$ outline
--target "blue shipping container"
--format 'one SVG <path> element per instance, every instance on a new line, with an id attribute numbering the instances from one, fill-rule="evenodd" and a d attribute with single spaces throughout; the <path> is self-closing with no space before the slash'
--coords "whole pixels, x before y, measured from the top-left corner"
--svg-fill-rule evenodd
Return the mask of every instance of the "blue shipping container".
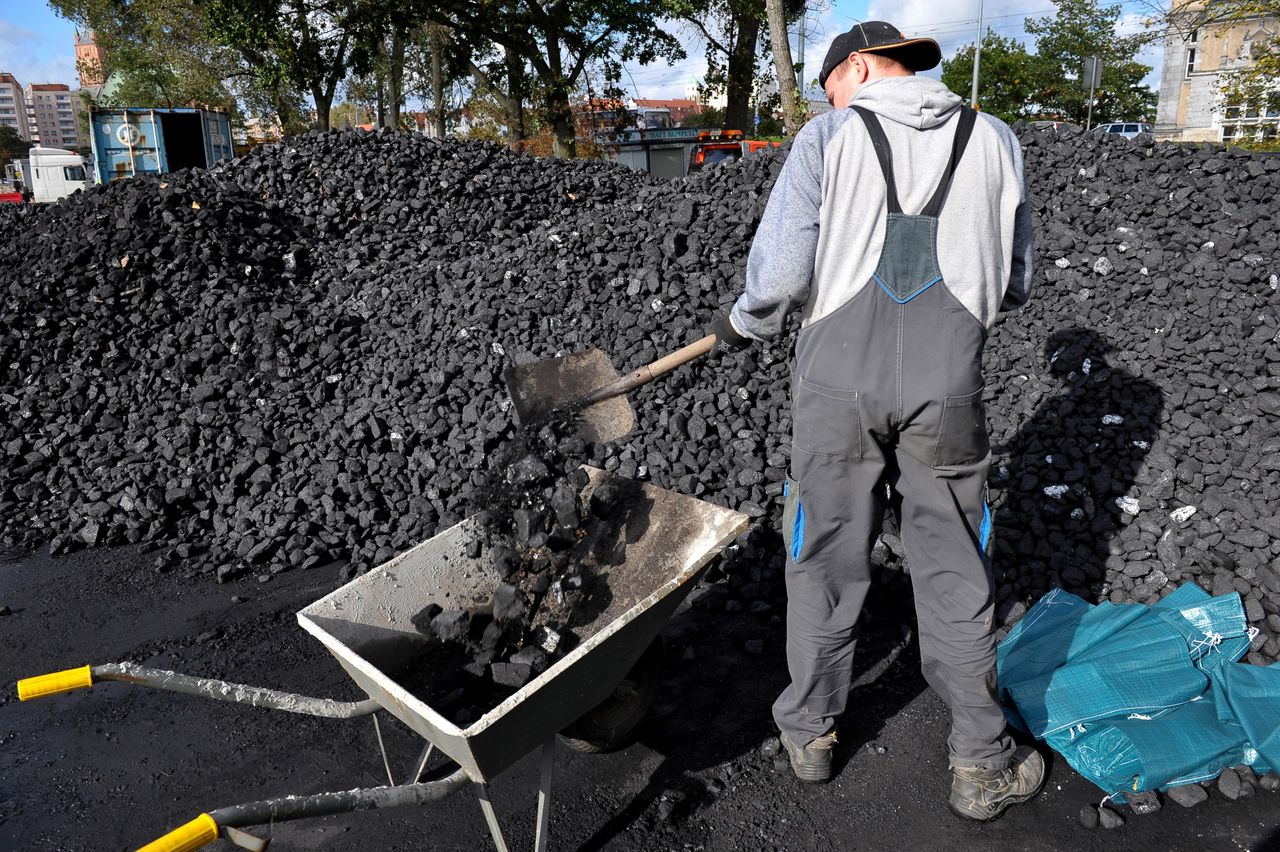
<path id="1" fill-rule="evenodd" d="M 164 173 L 195 167 L 207 168 L 219 160 L 233 156 L 230 122 L 226 112 L 192 108 L 157 109 L 139 108 L 95 109 L 91 111 L 91 144 L 96 182 L 103 184 L 133 175 Z"/>

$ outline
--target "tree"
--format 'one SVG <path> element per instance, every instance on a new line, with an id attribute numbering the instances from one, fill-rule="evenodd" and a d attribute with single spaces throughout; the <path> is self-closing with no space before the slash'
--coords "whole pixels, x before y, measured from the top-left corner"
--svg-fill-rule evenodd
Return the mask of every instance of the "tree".
<path id="1" fill-rule="evenodd" d="M 589 63 L 600 65 L 609 81 L 620 80 L 623 62 L 636 61 L 645 65 L 660 58 L 675 61 L 685 56 L 679 42 L 659 25 L 665 11 L 663 0 L 441 0 L 426 7 L 427 16 L 470 37 L 480 37 L 510 51 L 531 68 L 540 85 L 545 117 L 554 130 L 556 156 L 575 156 L 577 135 L 570 97 L 583 80 Z"/>
<path id="2" fill-rule="evenodd" d="M 16 128 L 5 125 L 0 125 L 0 168 L 17 159 L 22 159 L 35 144 L 27 140 L 22 139 Z"/>
<path id="3" fill-rule="evenodd" d="M 369 33 L 384 33 L 389 8 L 377 3 L 348 3 L 341 0 L 206 0 L 205 11 L 211 35 L 221 45 L 236 52 L 261 88 L 268 91 L 302 90 L 311 96 L 316 114 L 315 126 L 325 131 L 330 125 L 330 110 L 338 87 L 350 72 L 366 72 L 372 69 L 374 56 L 369 47 L 373 40 Z"/>
<path id="4" fill-rule="evenodd" d="M 763 0 L 670 0 L 669 7 L 671 15 L 689 23 L 704 41 L 707 70 L 702 83 L 701 95 L 705 98 L 723 91 L 726 97 L 723 126 L 750 130 L 752 85 L 758 61 L 766 52 L 761 45 L 765 12 Z"/>
<path id="5" fill-rule="evenodd" d="M 192 0 L 50 0 L 50 5 L 58 14 L 93 32 L 106 57 L 105 67 L 79 68 L 113 78 L 110 99 L 98 99 L 102 105 L 175 107 L 189 105 L 227 106 L 233 99 L 226 82 L 236 76 L 235 56 L 211 41 L 202 11 Z"/>
<path id="6" fill-rule="evenodd" d="M 467 69 L 475 81 L 474 96 L 472 100 L 473 111 L 477 103 L 487 107 L 491 101 L 501 113 L 487 108 L 484 115 L 491 117 L 495 126 L 505 126 L 507 144 L 513 150 L 522 150 L 526 141 L 536 130 L 530 116 L 526 115 L 525 102 L 530 94 L 528 74 L 524 61 L 511 48 L 502 48 L 494 58 L 468 56 L 466 60 Z"/>
<path id="7" fill-rule="evenodd" d="M 978 90 L 979 105 L 982 110 L 1010 123 L 1019 119 L 1034 118 L 1042 113 L 1035 94 L 1040 91 L 1047 72 L 1043 58 L 1028 52 L 1022 43 L 1012 38 L 1004 38 L 990 28 L 983 37 Z M 960 48 L 952 58 L 943 61 L 941 80 L 953 92 L 968 93 L 971 87 L 975 49 L 973 43 Z"/>
<path id="8" fill-rule="evenodd" d="M 803 123 L 796 91 L 796 78 L 792 61 L 783 0 L 765 0 L 779 91 L 782 107 L 784 124 L 788 134 L 794 135 Z"/>
<path id="9" fill-rule="evenodd" d="M 761 76 L 761 64 L 768 60 L 771 53 L 765 0 L 667 0 L 671 15 L 687 22 L 704 42 L 707 70 L 700 87 L 700 94 L 705 100 L 723 91 L 727 99 L 723 127 L 750 131 L 753 124 L 752 93 Z M 782 0 L 786 22 L 794 22 L 805 10 L 805 4 L 796 0 Z"/>
<path id="10" fill-rule="evenodd" d="M 1080 86 L 1085 57 L 1098 56 L 1102 62 L 1101 86 L 1096 90 L 1092 116 L 1094 122 L 1149 120 L 1154 112 L 1157 94 L 1142 82 L 1152 68 L 1137 61 L 1136 56 L 1153 37 L 1150 33 L 1121 37 L 1116 30 L 1122 6 L 1100 6 L 1098 0 L 1059 0 L 1055 17 L 1026 20 L 1026 32 L 1035 37 L 1037 53 L 1043 63 L 1043 74 L 1035 97 L 1045 111 L 1084 125 L 1088 111 L 1088 92 Z"/>

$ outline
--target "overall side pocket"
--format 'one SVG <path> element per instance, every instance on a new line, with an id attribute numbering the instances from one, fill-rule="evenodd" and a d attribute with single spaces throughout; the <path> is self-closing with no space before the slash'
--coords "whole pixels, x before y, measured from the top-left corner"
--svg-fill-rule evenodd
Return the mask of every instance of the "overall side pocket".
<path id="1" fill-rule="evenodd" d="M 798 451 L 848 460 L 859 460 L 862 456 L 862 434 L 857 391 L 835 389 L 816 384 L 798 376 L 793 391 L 792 411 L 793 427 L 793 448 Z"/>
<path id="2" fill-rule="evenodd" d="M 972 393 L 945 397 L 939 428 L 939 433 L 932 464 L 934 468 L 957 466 L 976 463 L 985 458 L 990 450 L 985 413 L 985 406 L 982 399 L 984 387 Z"/>

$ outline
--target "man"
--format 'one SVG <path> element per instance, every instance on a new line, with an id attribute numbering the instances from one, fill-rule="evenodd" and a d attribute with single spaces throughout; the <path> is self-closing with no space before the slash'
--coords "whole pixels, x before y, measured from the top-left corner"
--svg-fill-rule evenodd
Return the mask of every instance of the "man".
<path id="1" fill-rule="evenodd" d="M 938 65 L 941 51 L 932 39 L 908 39 L 886 22 L 865 22 L 835 39 L 818 78 L 835 110 L 812 120 L 796 135 L 749 252 L 745 291 L 728 314 L 712 323 L 720 351 L 779 336 L 789 311 L 804 306 L 793 366 L 793 445 L 783 530 L 787 548 L 787 655 L 791 682 L 773 708 L 795 775 L 808 782 L 829 780 L 836 719 L 846 709 L 856 622 L 870 583 L 869 553 L 879 531 L 886 480 L 901 499 L 901 527 L 914 588 L 924 676 L 952 710 L 950 807 L 965 819 L 986 820 L 1035 795 L 1043 782 L 1044 761 L 1031 747 L 1014 748 L 996 696 L 992 582 L 984 556 L 991 520 L 984 498 L 989 459 L 980 360 L 988 331 L 999 311 L 1020 307 L 1030 296 L 1031 226 L 1020 146 L 1008 126 L 990 116 L 977 114 L 937 81 L 913 75 Z"/>

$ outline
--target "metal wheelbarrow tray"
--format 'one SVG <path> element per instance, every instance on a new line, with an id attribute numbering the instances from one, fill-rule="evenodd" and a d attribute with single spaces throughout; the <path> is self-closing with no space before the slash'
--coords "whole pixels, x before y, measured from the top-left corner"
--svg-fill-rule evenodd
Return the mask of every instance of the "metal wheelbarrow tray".
<path id="1" fill-rule="evenodd" d="M 432 801 L 474 785 L 497 849 L 507 848 L 488 795 L 487 783 L 540 745 L 543 753 L 535 847 L 546 849 L 554 736 L 609 699 L 691 590 L 701 569 L 748 526 L 745 515 L 684 495 L 586 467 L 591 480 L 582 493 L 585 500 L 604 478 L 612 478 L 626 497 L 611 520 L 593 518 L 571 554 L 603 578 L 597 616 L 582 629 L 580 645 L 467 727 L 459 727 L 388 674 L 404 666 L 429 642 L 409 620 L 432 602 L 448 609 L 486 600 L 498 583 L 487 563 L 467 556 L 467 546 L 480 529 L 471 517 L 317 600 L 297 614 L 302 628 L 319 639 L 370 699 L 363 701 L 339 702 L 149 669 L 126 663 L 90 666 L 19 681 L 19 697 L 28 700 L 114 680 L 298 713 L 347 719 L 386 710 L 428 741 L 413 773 L 404 784 L 307 796 L 292 796 L 209 811 L 142 849 L 174 852 L 199 848 L 221 836 L 246 849 L 265 849 L 267 842 L 239 829 L 269 822 Z M 429 757 L 436 748 L 457 764 L 457 770 L 440 780 L 418 783 Z"/>

